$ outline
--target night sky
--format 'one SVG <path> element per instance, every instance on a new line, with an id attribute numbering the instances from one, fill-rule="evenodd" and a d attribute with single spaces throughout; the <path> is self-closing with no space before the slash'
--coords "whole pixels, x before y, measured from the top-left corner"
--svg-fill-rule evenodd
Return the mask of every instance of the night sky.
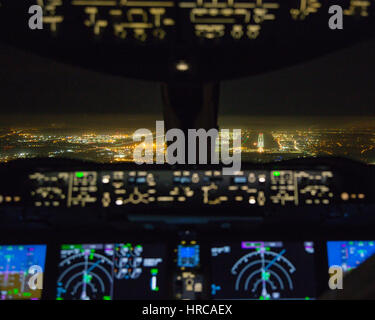
<path id="1" fill-rule="evenodd" d="M 375 116 L 375 39 L 373 39 L 302 64 L 272 72 L 251 77 L 222 82 L 221 88 L 220 115 L 245 115 L 252 116 L 275 115 L 315 115 L 319 116 L 340 115 Z M 83 113 L 90 114 L 110 114 L 114 113 L 133 114 L 161 114 L 160 83 L 136 80 L 99 73 L 60 63 L 1 44 L 0 49 L 0 62 L 1 112 L 6 119 L 6 114 L 22 114 L 26 115 Z"/>

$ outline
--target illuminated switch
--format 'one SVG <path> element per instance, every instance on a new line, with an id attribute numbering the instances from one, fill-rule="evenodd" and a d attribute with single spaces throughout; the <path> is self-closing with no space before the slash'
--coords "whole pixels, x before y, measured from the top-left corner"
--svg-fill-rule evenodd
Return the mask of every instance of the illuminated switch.
<path id="1" fill-rule="evenodd" d="M 256 181 L 256 177 L 254 173 L 250 173 L 248 177 L 249 184 L 250 183 L 255 183 Z"/>
<path id="2" fill-rule="evenodd" d="M 192 182 L 194 183 L 198 183 L 199 181 L 199 175 L 196 173 L 195 172 L 192 176 Z"/>
<path id="3" fill-rule="evenodd" d="M 341 199 L 344 201 L 350 200 L 349 199 L 349 194 L 345 192 L 344 191 L 341 195 Z"/>
<path id="4" fill-rule="evenodd" d="M 250 197 L 249 200 L 250 205 L 251 204 L 255 204 L 256 202 L 256 201 L 255 197 Z"/>
<path id="5" fill-rule="evenodd" d="M 194 286 L 194 291 L 197 292 L 202 292 L 202 283 L 198 282 L 200 283 L 195 283 Z"/>
<path id="6" fill-rule="evenodd" d="M 102 183 L 105 184 L 109 183 L 110 181 L 110 180 L 109 176 L 104 176 L 102 179 Z"/>
<path id="7" fill-rule="evenodd" d="M 258 196 L 258 203 L 261 207 L 262 206 L 265 204 L 266 200 L 265 196 L 263 191 L 259 191 Z"/>

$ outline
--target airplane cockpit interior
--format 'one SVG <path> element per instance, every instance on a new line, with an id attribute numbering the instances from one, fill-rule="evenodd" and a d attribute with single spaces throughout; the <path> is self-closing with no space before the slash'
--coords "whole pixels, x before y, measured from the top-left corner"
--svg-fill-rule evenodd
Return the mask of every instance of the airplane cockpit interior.
<path id="1" fill-rule="evenodd" d="M 310 300 L 375 299 L 375 137 L 375 0 L 0 0 L 0 286 L 0 300 L 221 300 Z"/>

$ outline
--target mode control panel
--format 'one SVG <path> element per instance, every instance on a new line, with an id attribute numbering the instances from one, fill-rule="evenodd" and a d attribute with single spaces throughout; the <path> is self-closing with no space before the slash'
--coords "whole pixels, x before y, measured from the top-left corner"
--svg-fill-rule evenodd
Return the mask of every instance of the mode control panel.
<path id="1" fill-rule="evenodd" d="M 359 183 L 341 183 L 346 180 L 333 170 L 301 170 L 283 169 L 281 170 L 246 170 L 238 172 L 234 175 L 223 175 L 221 170 L 154 170 L 144 171 L 138 170 L 68 171 L 33 172 L 28 175 L 27 192 L 24 200 L 18 202 L 29 206 L 42 207 L 88 207 L 92 206 L 105 208 L 154 206 L 165 207 L 198 206 L 203 207 L 234 206 L 240 208 L 276 206 L 303 206 L 328 205 L 336 203 L 357 202 L 367 201 L 370 197 L 367 188 Z"/>

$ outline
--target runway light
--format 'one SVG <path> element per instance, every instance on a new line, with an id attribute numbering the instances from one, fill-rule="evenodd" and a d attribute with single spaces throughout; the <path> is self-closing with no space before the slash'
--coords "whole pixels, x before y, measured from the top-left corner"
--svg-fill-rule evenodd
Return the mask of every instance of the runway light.
<path id="1" fill-rule="evenodd" d="M 184 61 L 179 61 L 176 65 L 176 69 L 181 72 L 183 72 L 188 71 L 190 67 L 189 64 Z"/>

